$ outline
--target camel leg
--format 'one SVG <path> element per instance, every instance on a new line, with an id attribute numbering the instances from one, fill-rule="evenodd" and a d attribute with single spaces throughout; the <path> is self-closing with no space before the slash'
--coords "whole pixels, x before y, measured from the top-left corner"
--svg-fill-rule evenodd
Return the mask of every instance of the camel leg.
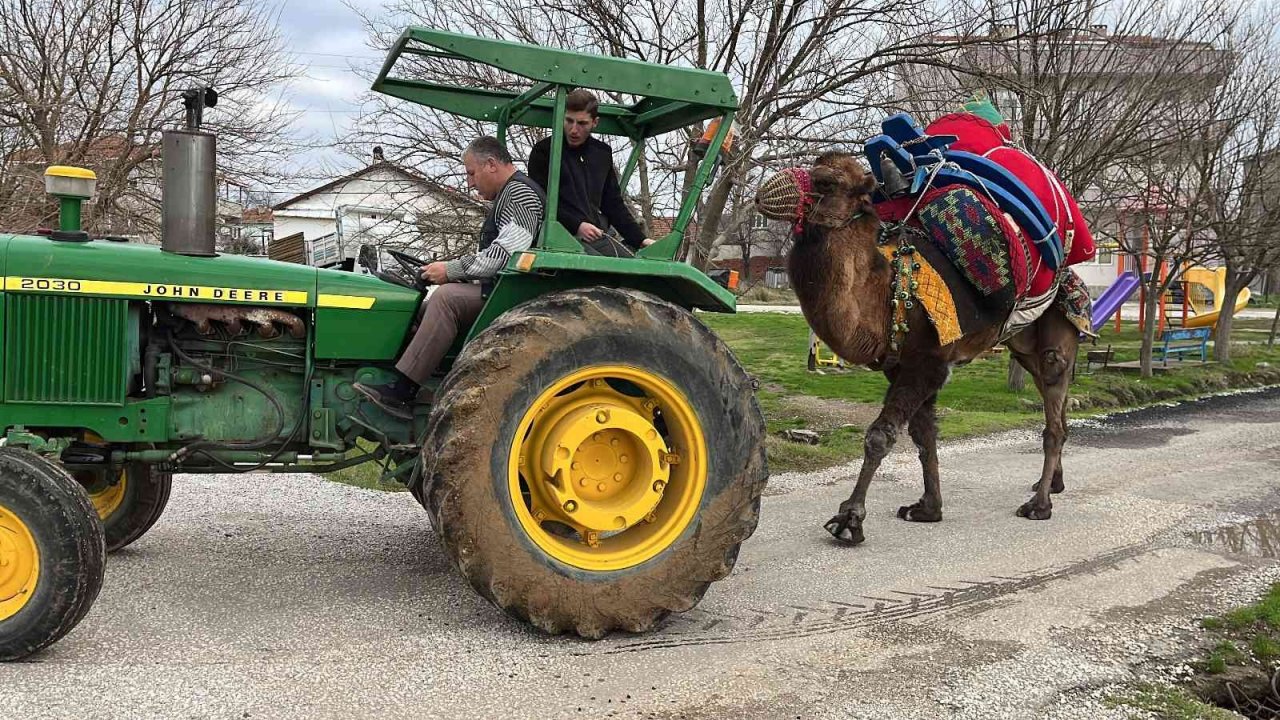
<path id="1" fill-rule="evenodd" d="M 1038 520 L 1050 519 L 1052 512 L 1052 503 L 1049 497 L 1055 486 L 1061 491 L 1063 486 L 1061 455 L 1067 436 L 1066 405 L 1072 369 L 1078 344 L 1078 331 L 1057 309 L 1052 309 L 1035 324 L 1036 349 L 1029 366 L 1042 398 L 1046 420 L 1043 436 L 1044 460 L 1040 480 L 1034 485 L 1034 496 L 1017 510 L 1019 517 Z"/>
<path id="2" fill-rule="evenodd" d="M 898 431 L 909 418 L 913 417 L 926 399 L 935 395 L 946 379 L 948 370 L 942 363 L 934 367 L 919 367 L 897 368 L 886 395 L 886 399 L 880 414 L 867 430 L 864 445 L 864 458 L 856 485 L 850 497 L 839 506 L 838 513 L 823 526 L 836 539 L 855 545 L 865 541 L 862 525 L 866 515 L 865 496 L 871 480 L 883 460 L 895 443 Z"/>
<path id="3" fill-rule="evenodd" d="M 911 505 L 899 507 L 898 518 L 914 522 L 937 522 L 942 520 L 939 467 L 937 453 L 937 430 L 936 407 L 937 393 L 935 392 L 925 401 L 911 418 L 908 427 L 909 433 L 917 448 L 924 479 L 924 492 L 920 500 Z"/>
<path id="4" fill-rule="evenodd" d="M 1039 393 L 1043 398 L 1045 394 L 1045 388 L 1040 379 L 1034 348 L 1030 348 L 1025 356 L 1020 356 L 1015 349 L 1013 355 L 1032 377 Z M 1059 460 L 1053 474 L 1050 489 L 1050 494 L 1061 494 L 1065 489 L 1062 464 L 1059 455 Z M 1064 430 L 1064 442 L 1065 444 L 1066 412 L 1066 406 L 1064 402 L 1062 410 L 1062 426 Z M 1041 484 L 1038 479 L 1031 487 L 1031 492 L 1036 492 Z"/>

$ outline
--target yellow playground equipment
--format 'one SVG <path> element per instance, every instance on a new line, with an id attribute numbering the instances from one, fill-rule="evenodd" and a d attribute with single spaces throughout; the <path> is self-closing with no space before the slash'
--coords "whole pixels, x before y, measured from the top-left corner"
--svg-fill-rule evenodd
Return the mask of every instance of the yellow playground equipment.
<path id="1" fill-rule="evenodd" d="M 821 367 L 847 367 L 844 361 L 833 353 L 824 353 L 825 346 L 818 338 L 815 333 L 811 330 L 809 334 L 809 349 L 807 361 L 807 370 L 812 371 L 818 370 Z"/>
<path id="2" fill-rule="evenodd" d="M 1189 268 L 1183 273 L 1182 281 L 1185 288 L 1186 305 L 1194 312 L 1194 316 L 1188 316 L 1184 313 L 1183 327 L 1211 327 L 1217 324 L 1221 309 L 1221 298 L 1225 296 L 1226 276 L 1226 268 L 1211 269 L 1197 266 Z M 1236 298 L 1235 312 L 1239 312 L 1247 306 L 1251 295 L 1249 288 L 1244 288 Z M 1208 304 L 1211 293 L 1213 305 Z"/>

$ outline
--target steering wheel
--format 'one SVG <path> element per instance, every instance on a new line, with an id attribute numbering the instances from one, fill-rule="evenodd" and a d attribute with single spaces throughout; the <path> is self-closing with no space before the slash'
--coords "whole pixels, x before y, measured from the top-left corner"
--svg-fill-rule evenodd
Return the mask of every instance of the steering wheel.
<path id="1" fill-rule="evenodd" d="M 422 267 L 430 263 L 430 260 L 415 256 L 393 249 L 388 249 L 387 252 L 400 266 L 405 271 L 416 277 L 420 275 Z"/>
<path id="2" fill-rule="evenodd" d="M 384 281 L 422 293 L 426 293 L 428 285 L 421 275 L 422 267 L 428 264 L 427 260 L 395 250 L 387 249 L 388 254 L 398 263 L 398 269 L 389 271 L 373 271 L 374 276 Z"/>

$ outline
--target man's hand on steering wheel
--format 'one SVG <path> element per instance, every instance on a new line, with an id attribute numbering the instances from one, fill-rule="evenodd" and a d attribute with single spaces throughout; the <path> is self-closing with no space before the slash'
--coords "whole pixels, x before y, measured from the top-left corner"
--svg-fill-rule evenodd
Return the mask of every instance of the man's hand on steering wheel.
<path id="1" fill-rule="evenodd" d="M 388 249 L 387 253 L 396 261 L 398 268 L 393 271 L 384 272 L 380 271 L 374 273 L 375 276 L 384 281 L 423 293 L 427 291 L 427 284 L 421 273 L 425 266 L 432 264 L 426 259 L 414 256 L 400 251 Z"/>
<path id="2" fill-rule="evenodd" d="M 431 284 L 438 285 L 445 284 L 448 280 L 446 263 L 437 261 L 426 265 L 421 268 L 421 277 Z"/>

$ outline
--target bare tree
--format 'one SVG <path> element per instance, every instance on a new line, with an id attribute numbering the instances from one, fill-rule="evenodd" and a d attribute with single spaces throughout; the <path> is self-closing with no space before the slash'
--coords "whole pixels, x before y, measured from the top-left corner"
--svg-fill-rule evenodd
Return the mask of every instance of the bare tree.
<path id="1" fill-rule="evenodd" d="M 733 188 L 749 185 L 769 167 L 809 158 L 817 149 L 863 137 L 883 113 L 878 110 L 893 90 L 886 71 L 908 64 L 946 63 L 948 50 L 964 44 L 969 33 L 962 32 L 938 4 L 925 0 L 892 3 L 846 0 L 709 3 L 705 0 L 589 0 L 585 2 L 554 0 L 534 5 L 476 0 L 423 3 L 412 0 L 394 0 L 367 20 L 375 47 L 384 47 L 408 23 L 447 28 L 468 33 L 725 72 L 738 90 L 740 108 L 735 120 L 734 145 L 697 209 L 697 235 L 687 248 L 690 261 L 704 268 L 714 247 L 732 235 L 749 215 L 749 202 L 740 208 Z M 388 133 L 400 156 L 418 166 L 458 155 L 458 140 L 485 130 L 402 102 L 372 98 L 366 126 L 370 132 Z M 660 213 L 671 213 L 689 192 L 698 162 L 690 143 L 704 129 L 696 127 L 650 142 L 637 171 L 638 203 L 647 222 Z M 513 80 L 486 68 L 468 68 L 464 72 L 434 58 L 413 58 L 406 67 L 436 80 L 489 87 L 511 87 Z M 541 134 L 511 138 L 518 155 Z M 624 142 L 615 144 L 616 152 L 630 151 Z"/>
<path id="2" fill-rule="evenodd" d="M 182 117 L 181 92 L 197 85 L 212 86 L 221 94 L 217 108 L 206 113 L 206 127 L 219 133 L 219 171 L 226 180 L 242 185 L 271 178 L 290 148 L 282 141 L 290 116 L 264 92 L 294 75 L 284 57 L 272 14 L 263 0 L 0 0 L 0 137 L 0 224 L 25 231 L 50 222 L 57 210 L 42 193 L 40 174 L 45 166 L 61 163 L 91 166 L 98 174 L 98 196 L 87 208 L 85 220 L 89 229 L 124 234 L 153 234 L 158 226 L 157 160 L 161 129 L 178 125 Z"/>
<path id="3" fill-rule="evenodd" d="M 1170 101 L 1209 94 L 1222 77 L 1215 42 L 1223 38 L 1222 26 L 1198 5 L 1181 5 L 1162 0 L 1099 1 L 1095 0 L 974 0 L 955 0 L 954 13 L 973 17 L 969 24 L 986 28 L 985 35 L 955 51 L 953 66 L 913 67 L 899 79 L 901 102 L 924 116 L 955 110 L 960 102 L 980 90 L 991 97 L 1008 120 L 1017 142 L 1051 168 L 1079 196 L 1109 169 L 1179 140 L 1164 121 Z"/>
<path id="4" fill-rule="evenodd" d="M 1269 10 L 1238 25 L 1232 33 L 1232 66 L 1229 76 L 1204 109 L 1211 122 L 1204 124 L 1197 163 L 1205 185 L 1204 222 L 1214 238 L 1214 245 L 1226 271 L 1225 293 L 1214 301 L 1219 312 L 1214 351 L 1216 361 L 1230 361 L 1230 339 L 1236 302 L 1242 290 L 1280 262 L 1280 46 L 1273 34 L 1277 13 Z"/>
<path id="5" fill-rule="evenodd" d="M 1182 151 L 1170 150 L 1145 162 L 1135 162 L 1112 169 L 1102 184 L 1111 209 L 1116 213 L 1117 225 L 1114 236 L 1118 245 L 1140 267 L 1144 323 L 1140 358 L 1142 375 L 1149 378 L 1152 373 L 1152 357 L 1158 323 L 1157 316 L 1161 299 L 1187 265 L 1202 262 L 1213 254 L 1213 246 L 1206 234 L 1201 220 L 1205 189 L 1186 149 L 1190 147 L 1196 130 L 1191 128 Z"/>

